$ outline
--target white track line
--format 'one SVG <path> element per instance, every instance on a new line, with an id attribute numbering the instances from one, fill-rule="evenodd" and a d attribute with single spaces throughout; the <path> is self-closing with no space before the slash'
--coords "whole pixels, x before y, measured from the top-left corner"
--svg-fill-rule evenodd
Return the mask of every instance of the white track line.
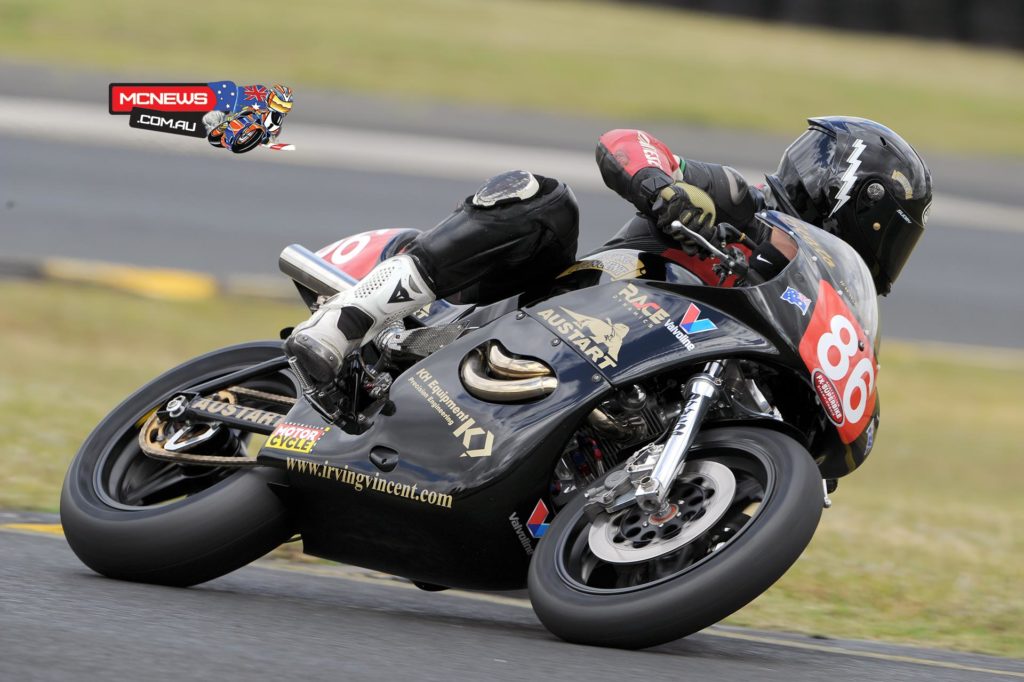
<path id="1" fill-rule="evenodd" d="M 245 156 L 246 161 L 251 161 L 397 173 L 413 176 L 446 178 L 476 183 L 502 170 L 521 168 L 558 178 L 581 190 L 604 190 L 591 150 L 571 151 L 488 143 L 452 138 L 386 132 L 313 124 L 287 123 L 281 140 L 297 145 L 296 151 L 286 154 L 269 154 L 259 150 Z M 103 106 L 48 99 L 0 97 L 0 132 L 29 137 L 139 148 L 186 154 L 223 154 L 200 140 L 130 128 L 126 116 L 110 116 Z M 933 226 L 960 227 L 1018 233 L 1024 232 L 1021 210 L 1012 206 L 939 195 L 932 210 Z M 738 169 L 752 181 L 762 178 L 760 170 Z"/>

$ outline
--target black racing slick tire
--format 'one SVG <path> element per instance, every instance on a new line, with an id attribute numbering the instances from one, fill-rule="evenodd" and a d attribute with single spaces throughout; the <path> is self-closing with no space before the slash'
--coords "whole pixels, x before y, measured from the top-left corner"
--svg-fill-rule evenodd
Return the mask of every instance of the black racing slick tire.
<path id="1" fill-rule="evenodd" d="M 77 556 L 91 569 L 110 578 L 174 586 L 190 586 L 210 580 L 242 567 L 288 540 L 292 533 L 285 505 L 274 489 L 281 479 L 278 471 L 260 467 L 236 469 L 189 466 L 149 459 L 141 452 L 135 439 L 146 416 L 180 390 L 283 355 L 281 342 L 256 342 L 221 349 L 188 361 L 153 380 L 119 405 L 91 432 L 69 467 L 61 495 L 60 514 L 66 539 Z M 270 386 L 286 386 L 292 378 L 283 371 L 268 379 Z"/>
<path id="2" fill-rule="evenodd" d="M 580 494 L 559 512 L 538 545 L 529 568 L 529 595 L 538 618 L 554 635 L 573 643 L 634 649 L 650 647 L 684 637 L 717 622 L 736 611 L 765 591 L 788 570 L 807 546 L 817 526 L 823 506 L 822 477 L 808 452 L 796 440 L 772 430 L 746 426 L 711 429 L 701 434 L 689 453 L 687 462 L 709 461 L 728 468 L 737 483 L 734 494 L 735 504 L 721 522 L 679 550 L 666 539 L 666 554 L 644 564 L 603 563 L 592 550 L 591 522 L 583 512 L 584 500 Z M 626 516 L 623 522 L 612 542 L 630 542 L 623 534 Z M 632 521 L 639 527 L 647 526 L 638 509 Z"/>

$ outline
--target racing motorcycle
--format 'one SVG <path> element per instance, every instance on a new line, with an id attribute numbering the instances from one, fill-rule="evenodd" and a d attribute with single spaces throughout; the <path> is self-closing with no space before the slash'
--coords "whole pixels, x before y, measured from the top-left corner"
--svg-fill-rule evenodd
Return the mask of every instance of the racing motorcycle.
<path id="1" fill-rule="evenodd" d="M 111 578 L 179 586 L 196 585 L 236 569 L 298 536 L 307 554 L 405 577 L 424 589 L 506 590 L 527 587 L 537 616 L 552 633 L 571 642 L 629 648 L 648 647 L 693 633 L 740 609 L 779 579 L 808 545 L 836 479 L 856 470 L 872 448 L 877 423 L 878 313 L 873 279 L 855 250 L 839 239 L 783 213 L 765 212 L 757 218 L 793 244 L 796 255 L 777 278 L 757 283 L 742 250 L 690 233 L 722 278 L 740 278 L 744 286 L 711 287 L 662 254 L 611 248 L 577 261 L 544 290 L 484 307 L 436 301 L 393 325 L 347 358 L 337 382 L 314 387 L 286 359 L 280 341 L 247 343 L 211 352 L 172 369 L 131 395 L 94 429 L 70 466 L 62 492 L 61 516 L 68 542 L 85 565 Z M 354 283 L 409 235 L 385 229 L 356 235 L 314 253 L 294 244 L 279 260 L 310 308 Z"/>

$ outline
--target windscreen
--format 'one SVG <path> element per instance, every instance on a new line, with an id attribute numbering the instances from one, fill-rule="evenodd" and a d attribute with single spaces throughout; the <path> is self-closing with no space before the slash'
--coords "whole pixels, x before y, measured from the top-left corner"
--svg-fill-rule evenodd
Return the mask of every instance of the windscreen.
<path id="1" fill-rule="evenodd" d="M 843 296 L 873 345 L 877 343 L 879 324 L 877 293 L 869 269 L 860 256 L 852 247 L 834 235 L 785 214 L 771 211 L 762 218 L 768 225 L 785 229 L 796 236 L 802 255 L 811 258 L 811 266 L 819 276 L 831 282 L 838 292 Z M 806 267 L 807 260 L 799 258 L 789 267 Z"/>

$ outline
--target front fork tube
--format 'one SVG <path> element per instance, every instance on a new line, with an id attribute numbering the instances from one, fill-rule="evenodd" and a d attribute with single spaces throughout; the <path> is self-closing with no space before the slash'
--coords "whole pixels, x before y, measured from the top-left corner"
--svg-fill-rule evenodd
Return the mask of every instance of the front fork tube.
<path id="1" fill-rule="evenodd" d="M 642 509 L 649 512 L 655 512 L 661 509 L 674 482 L 680 474 L 688 452 L 698 433 L 705 416 L 716 400 L 722 383 L 721 378 L 725 365 L 719 361 L 712 361 L 706 365 L 703 372 L 692 377 L 685 387 L 686 403 L 672 430 L 652 471 L 638 481 L 635 493 L 636 501 Z"/>

